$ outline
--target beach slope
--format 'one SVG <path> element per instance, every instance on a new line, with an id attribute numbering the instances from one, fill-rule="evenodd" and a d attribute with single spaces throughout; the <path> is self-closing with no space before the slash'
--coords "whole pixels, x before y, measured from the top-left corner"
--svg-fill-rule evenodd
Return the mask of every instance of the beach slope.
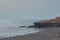
<path id="1" fill-rule="evenodd" d="M 2 38 L 0 40 L 60 40 L 60 37 L 56 36 L 56 33 L 60 32 L 60 27 L 55 27 L 57 28 L 43 28 L 45 29 L 38 32 L 39 33 L 34 33 L 25 35 L 12 37 Z"/>

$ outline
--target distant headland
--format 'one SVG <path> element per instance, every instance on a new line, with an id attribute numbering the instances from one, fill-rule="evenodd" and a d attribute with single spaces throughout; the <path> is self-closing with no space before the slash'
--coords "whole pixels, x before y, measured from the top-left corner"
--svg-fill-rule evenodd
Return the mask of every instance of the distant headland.
<path id="1" fill-rule="evenodd" d="M 46 20 L 42 20 L 32 23 L 35 25 L 31 25 L 27 27 L 29 28 L 43 28 L 54 27 L 60 27 L 60 16 L 58 17 L 57 17 L 53 19 Z M 25 27 L 27 26 L 18 26 L 21 27 Z"/>

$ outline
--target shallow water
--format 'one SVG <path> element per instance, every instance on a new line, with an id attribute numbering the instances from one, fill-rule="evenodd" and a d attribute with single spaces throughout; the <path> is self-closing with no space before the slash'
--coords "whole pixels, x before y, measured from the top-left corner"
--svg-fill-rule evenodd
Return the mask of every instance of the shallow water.
<path id="1" fill-rule="evenodd" d="M 8 37 L 12 37 L 18 35 L 25 35 L 26 34 L 38 32 L 38 29 L 30 28 L 25 28 L 13 27 L 0 27 L 0 38 Z"/>

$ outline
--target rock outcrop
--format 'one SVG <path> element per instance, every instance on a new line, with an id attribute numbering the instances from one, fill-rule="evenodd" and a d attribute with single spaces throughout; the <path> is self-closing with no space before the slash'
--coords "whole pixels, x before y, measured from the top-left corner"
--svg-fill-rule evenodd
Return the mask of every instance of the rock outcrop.
<path id="1" fill-rule="evenodd" d="M 55 19 L 45 20 L 41 20 L 37 22 L 32 23 L 35 25 L 33 26 L 36 26 L 37 28 L 41 28 L 50 27 L 60 27 L 60 17 L 56 17 Z"/>

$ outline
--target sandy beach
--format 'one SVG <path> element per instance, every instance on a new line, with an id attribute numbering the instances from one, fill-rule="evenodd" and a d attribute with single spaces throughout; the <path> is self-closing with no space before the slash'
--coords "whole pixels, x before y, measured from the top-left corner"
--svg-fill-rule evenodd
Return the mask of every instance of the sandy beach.
<path id="1" fill-rule="evenodd" d="M 10 37 L 4 38 L 0 38 L 0 40 L 60 40 L 60 37 L 56 36 L 56 33 L 60 32 L 60 27 L 55 27 L 57 28 L 43 28 L 45 29 L 38 31 L 40 32 L 29 34 L 20 36 Z"/>

